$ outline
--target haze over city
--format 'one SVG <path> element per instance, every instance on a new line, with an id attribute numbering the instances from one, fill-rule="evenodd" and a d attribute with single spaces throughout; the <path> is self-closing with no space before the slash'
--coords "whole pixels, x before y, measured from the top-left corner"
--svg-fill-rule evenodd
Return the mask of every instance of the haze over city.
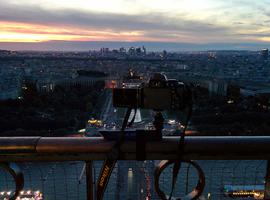
<path id="1" fill-rule="evenodd" d="M 31 0 L 14 0 L 8 1 L 0 0 L 0 45 L 1 49 L 18 50 L 81 50 L 98 49 L 103 46 L 112 48 L 116 48 L 121 46 L 144 45 L 151 50 L 157 50 L 166 49 L 170 51 L 185 50 L 233 49 L 240 50 L 256 50 L 264 47 L 268 45 L 270 40 L 269 30 L 270 18 L 270 11 L 267 0 L 258 1 L 244 0 L 230 1 L 216 0 L 183 0 L 179 1 L 175 0 L 150 0 L 146 1 L 140 0 L 132 1 L 128 0 L 96 1 L 89 0 L 89 1 L 80 0 L 76 1 L 50 0 L 35 1 Z"/>

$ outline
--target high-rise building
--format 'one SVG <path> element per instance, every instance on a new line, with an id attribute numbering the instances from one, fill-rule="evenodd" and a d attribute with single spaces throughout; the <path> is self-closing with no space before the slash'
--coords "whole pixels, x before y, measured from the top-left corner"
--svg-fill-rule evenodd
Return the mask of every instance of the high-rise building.
<path id="1" fill-rule="evenodd" d="M 269 51 L 267 48 L 265 48 L 261 50 L 261 55 L 264 60 L 267 60 L 268 59 Z"/>
<path id="2" fill-rule="evenodd" d="M 135 47 L 130 47 L 128 51 L 129 55 L 135 55 L 136 51 Z"/>
<path id="3" fill-rule="evenodd" d="M 119 50 L 120 53 L 126 53 L 126 49 L 123 47 L 122 46 Z"/>
<path id="4" fill-rule="evenodd" d="M 143 54 L 146 55 L 146 50 L 145 46 L 142 47 L 143 51 Z"/>
<path id="5" fill-rule="evenodd" d="M 141 55 L 142 51 L 140 47 L 137 47 L 136 50 L 136 55 Z"/>

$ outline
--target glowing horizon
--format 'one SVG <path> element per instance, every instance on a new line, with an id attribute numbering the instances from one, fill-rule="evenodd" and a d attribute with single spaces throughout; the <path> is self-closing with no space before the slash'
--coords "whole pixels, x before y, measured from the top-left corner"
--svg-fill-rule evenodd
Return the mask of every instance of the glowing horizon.
<path id="1" fill-rule="evenodd" d="M 42 0 L 38 1 L 30 0 L 11 0 L 8 2 L 0 0 L 0 42 L 31 42 L 35 43 L 53 41 L 126 41 L 130 42 L 143 41 L 172 42 L 201 43 L 213 43 L 217 42 L 221 43 L 234 42 L 244 43 L 251 42 L 270 42 L 270 10 L 267 6 L 268 4 L 266 0 L 258 2 L 249 0 L 237 0 L 228 2 L 224 0 L 144 0 L 113 0 L 109 1 L 101 0 L 97 1 L 91 0 L 68 0 Z"/>

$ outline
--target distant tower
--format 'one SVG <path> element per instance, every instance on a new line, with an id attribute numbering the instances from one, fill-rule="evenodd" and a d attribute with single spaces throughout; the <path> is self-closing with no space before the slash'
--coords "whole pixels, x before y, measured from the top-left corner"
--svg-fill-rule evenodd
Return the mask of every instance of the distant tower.
<path id="1" fill-rule="evenodd" d="M 261 55 L 264 60 L 267 60 L 268 59 L 269 51 L 267 48 L 265 48 L 261 50 Z"/>
<path id="2" fill-rule="evenodd" d="M 163 50 L 162 54 L 161 55 L 162 58 L 167 58 L 167 54 L 168 55 L 166 50 Z"/>
<path id="3" fill-rule="evenodd" d="M 143 51 L 143 54 L 146 55 L 146 50 L 145 46 L 142 47 Z"/>
<path id="4" fill-rule="evenodd" d="M 123 47 L 122 46 L 119 50 L 120 53 L 126 53 L 126 49 Z"/>
<path id="5" fill-rule="evenodd" d="M 136 51 L 135 47 L 130 47 L 128 51 L 129 55 L 135 55 Z"/>
<path id="6" fill-rule="evenodd" d="M 135 49 L 136 53 L 136 55 L 141 55 L 142 51 L 140 47 L 139 47 Z"/>

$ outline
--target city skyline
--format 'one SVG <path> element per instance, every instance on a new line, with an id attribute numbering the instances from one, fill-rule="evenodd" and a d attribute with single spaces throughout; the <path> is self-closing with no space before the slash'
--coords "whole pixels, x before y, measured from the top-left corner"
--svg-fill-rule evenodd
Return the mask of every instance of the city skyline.
<path id="1" fill-rule="evenodd" d="M 0 0 L 0 49 L 4 48 L 14 50 L 54 50 L 52 49 L 61 50 L 67 48 L 67 50 L 80 50 L 93 49 L 98 48 L 93 43 L 106 44 L 107 41 L 109 46 L 118 42 L 124 44 L 132 43 L 145 44 L 150 44 L 150 49 L 155 49 L 155 46 L 161 45 L 160 48 L 165 48 L 169 50 L 196 50 L 219 49 L 247 49 L 254 50 L 259 48 L 266 47 L 270 44 L 269 26 L 270 22 L 270 9 L 267 8 L 267 1 L 254 2 L 249 0 L 240 0 L 227 2 L 220 0 L 216 1 L 212 0 L 186 0 L 178 1 L 174 0 L 164 1 L 160 0 L 156 1 L 151 0 L 147 1 L 138 0 L 134 1 L 126 0 L 102 1 L 69 1 L 57 0 L 53 1 L 49 0 L 38 1 L 28 0 L 12 0 L 8 2 Z M 183 44 L 184 47 L 176 48 L 174 46 Z M 55 47 L 59 44 L 59 48 Z M 82 45 L 84 43 L 89 45 Z"/>

